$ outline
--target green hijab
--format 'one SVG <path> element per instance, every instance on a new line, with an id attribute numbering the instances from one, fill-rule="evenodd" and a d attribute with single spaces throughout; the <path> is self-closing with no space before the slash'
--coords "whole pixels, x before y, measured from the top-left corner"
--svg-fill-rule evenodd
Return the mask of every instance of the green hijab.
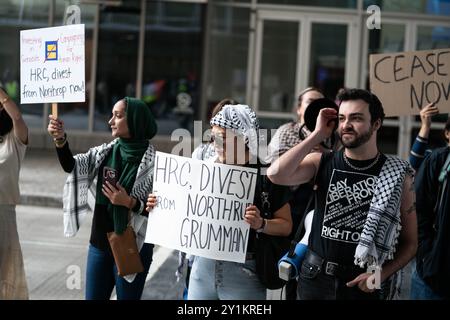
<path id="1" fill-rule="evenodd" d="M 157 125 L 153 116 L 148 106 L 142 101 L 135 98 L 125 97 L 127 124 L 130 134 L 130 138 L 119 138 L 107 159 L 106 166 L 116 169 L 119 173 L 119 184 L 130 194 L 133 187 L 141 160 L 149 145 L 149 141 L 157 132 Z M 128 208 L 111 204 L 107 197 L 103 195 L 101 189 L 103 181 L 97 184 L 97 195 L 96 197 L 97 203 L 108 205 L 108 211 L 112 216 L 114 224 L 114 231 L 119 234 L 122 234 L 128 225 Z"/>

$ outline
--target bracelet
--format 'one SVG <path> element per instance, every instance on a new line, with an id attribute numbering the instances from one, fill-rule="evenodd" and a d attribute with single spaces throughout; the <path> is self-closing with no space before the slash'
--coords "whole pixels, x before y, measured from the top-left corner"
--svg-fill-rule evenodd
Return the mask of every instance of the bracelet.
<path id="1" fill-rule="evenodd" d="M 67 140 L 67 136 L 65 132 L 64 135 L 62 138 L 54 138 L 54 142 L 57 147 L 63 147 Z"/>
<path id="2" fill-rule="evenodd" d="M 8 95 L 7 97 L 3 98 L 0 103 L 3 105 L 10 99 Z"/>
<path id="3" fill-rule="evenodd" d="M 264 230 L 266 226 L 267 222 L 265 218 L 263 218 L 263 221 L 261 227 L 255 231 L 258 233 L 264 232 Z"/>

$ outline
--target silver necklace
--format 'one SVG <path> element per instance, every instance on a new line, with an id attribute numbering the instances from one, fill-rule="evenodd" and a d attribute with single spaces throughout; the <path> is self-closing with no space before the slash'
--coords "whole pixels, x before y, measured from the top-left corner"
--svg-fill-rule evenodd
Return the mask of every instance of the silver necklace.
<path id="1" fill-rule="evenodd" d="M 349 161 L 344 151 L 343 156 L 344 160 L 347 165 L 351 168 L 358 171 L 364 171 L 369 169 L 376 165 L 378 163 L 380 156 L 380 154 L 382 153 L 378 152 L 376 157 L 372 163 L 364 167 L 359 167 L 352 165 Z"/>

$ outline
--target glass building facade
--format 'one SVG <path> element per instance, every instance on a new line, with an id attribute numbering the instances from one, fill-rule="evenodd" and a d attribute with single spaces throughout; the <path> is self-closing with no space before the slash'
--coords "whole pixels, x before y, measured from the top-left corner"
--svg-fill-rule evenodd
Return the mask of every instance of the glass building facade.
<path id="1" fill-rule="evenodd" d="M 341 87 L 357 87 L 368 88 L 368 54 L 446 48 L 450 48 L 450 1 L 446 0 L 216 0 L 24 0 L 6 0 L 0 2 L 0 40 L 3 45 L 0 49 L 0 80 L 12 98 L 20 102 L 20 61 L 19 30 L 64 25 L 66 7 L 76 4 L 81 8 L 81 23 L 85 24 L 86 70 L 86 101 L 82 103 L 61 104 L 59 110 L 71 136 L 79 136 L 86 143 L 80 143 L 80 147 L 94 142 L 93 137 L 108 138 L 109 132 L 108 121 L 112 107 L 116 101 L 126 95 L 139 97 L 147 103 L 157 118 L 160 139 L 170 141 L 170 135 L 177 127 L 193 131 L 193 120 L 202 120 L 206 125 L 211 107 L 226 96 L 256 108 L 263 127 L 274 128 L 293 118 L 297 92 L 310 85 L 321 88 L 327 97 L 333 98 Z M 420 119 L 414 116 L 387 118 L 379 140 L 382 151 L 406 157 L 411 144 L 420 126 Z M 25 119 L 31 130 L 31 138 L 45 136 L 49 106 L 45 104 L 21 105 Z M 377 5 L 381 10 L 381 29 L 369 29 L 365 23 L 371 13 L 366 10 L 371 5 Z M 440 115 L 433 123 L 432 137 L 440 132 L 446 115 Z"/>

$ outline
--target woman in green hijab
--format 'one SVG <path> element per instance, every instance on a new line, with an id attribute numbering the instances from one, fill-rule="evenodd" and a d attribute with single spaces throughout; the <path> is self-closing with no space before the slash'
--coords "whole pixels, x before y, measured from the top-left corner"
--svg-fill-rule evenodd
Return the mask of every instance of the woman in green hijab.
<path id="1" fill-rule="evenodd" d="M 103 300 L 109 299 L 115 285 L 118 300 L 140 299 L 152 259 L 153 245 L 144 242 L 147 225 L 147 217 L 144 204 L 148 194 L 152 191 L 154 155 L 155 151 L 149 140 L 157 133 L 157 125 L 147 105 L 139 99 L 126 97 L 115 104 L 112 110 L 112 116 L 109 122 L 114 140 L 109 143 L 89 149 L 86 153 L 73 156 L 69 147 L 62 120 L 50 115 L 48 131 L 54 140 L 59 160 L 63 169 L 70 174 L 64 187 L 63 199 L 64 207 L 64 231 L 66 236 L 74 236 L 88 210 L 87 199 L 89 190 L 95 193 L 95 204 L 87 262 L 86 281 L 86 300 Z M 143 272 L 123 277 L 119 276 L 107 237 L 108 232 L 123 233 L 129 223 L 136 233 L 136 240 L 144 268 Z M 94 182 L 97 177 L 96 188 Z"/>

